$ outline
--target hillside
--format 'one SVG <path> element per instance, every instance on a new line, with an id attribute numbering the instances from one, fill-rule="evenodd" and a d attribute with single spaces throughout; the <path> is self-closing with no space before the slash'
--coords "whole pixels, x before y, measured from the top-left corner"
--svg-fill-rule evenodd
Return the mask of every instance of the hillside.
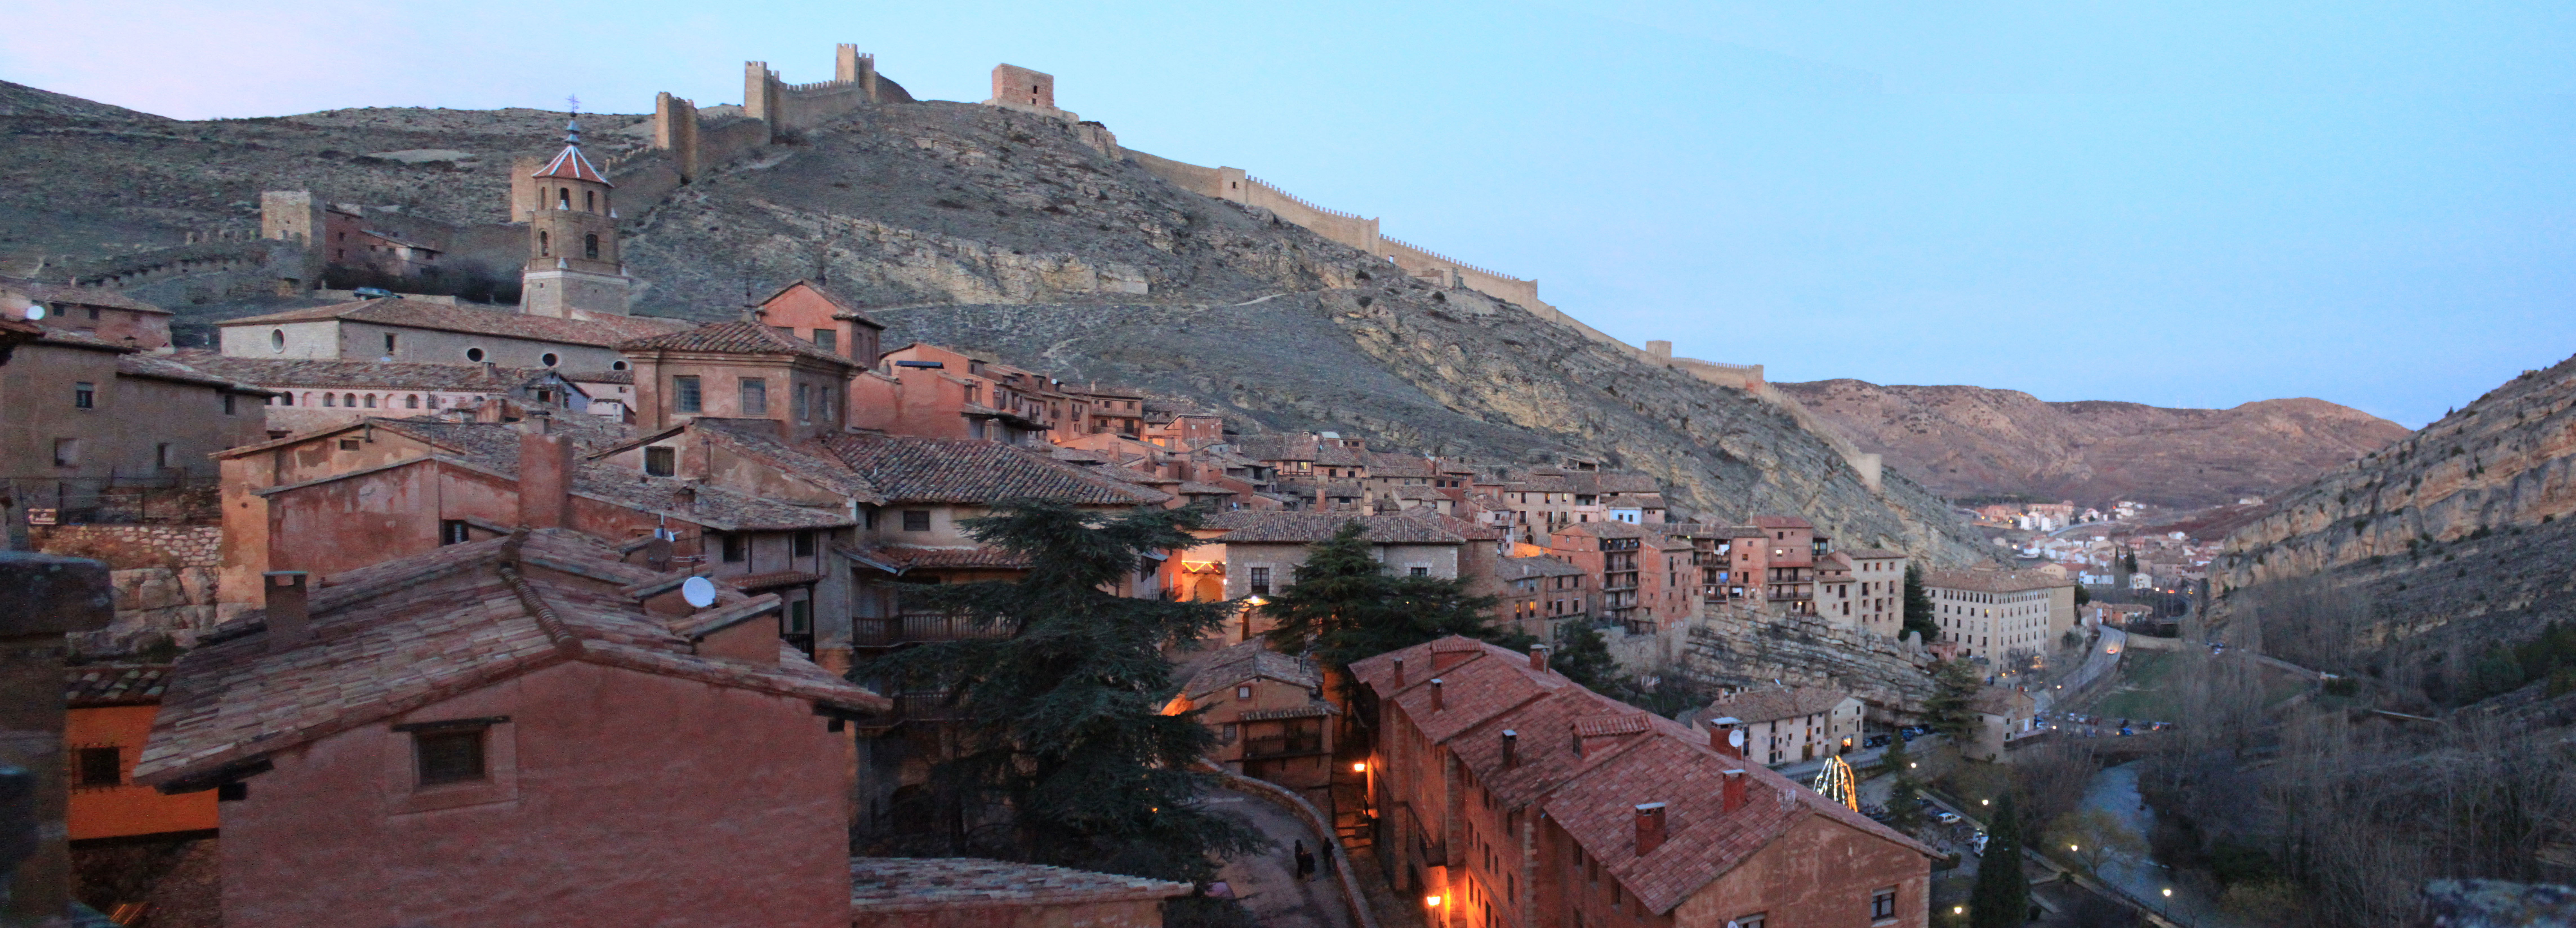
<path id="1" fill-rule="evenodd" d="M 2386 449 L 2361 457 L 2276 500 L 2273 512 L 2230 536 L 2210 576 L 2222 595 L 2219 614 L 2240 618 L 2256 613 L 2262 585 L 2319 577 L 2365 608 L 2343 644 L 2377 651 L 2389 666 L 2425 675 L 2436 697 L 2457 693 L 2464 662 L 2496 644 L 2528 640 L 2554 621 L 2576 620 L 2576 471 L 2576 357 L 2544 370 L 2527 372 Z"/>
<path id="2" fill-rule="evenodd" d="M 1494 461 L 1549 461 L 1565 450 L 1597 455 L 1672 482 L 1678 506 L 1729 518 L 1770 511 L 1801 511 L 1849 543 L 1898 547 L 1947 563 L 1987 556 L 1934 495 L 1893 472 L 1873 491 L 1832 450 L 1773 405 L 1628 358 L 1474 291 L 1438 288 L 1258 210 L 1193 195 L 1081 144 L 1062 122 L 980 106 L 936 101 L 875 106 L 701 178 L 650 209 L 628 204 L 625 256 L 648 288 L 637 299 L 639 313 L 722 319 L 784 280 L 811 276 L 874 308 L 896 327 L 889 343 L 932 338 L 1068 377 L 1134 385 L 1171 399 L 1224 410 L 1248 431 L 1334 427 L 1389 447 L 1434 450 Z M 0 242 L 6 268 L 98 267 L 176 253 L 191 230 L 255 227 L 259 190 L 303 187 L 391 222 L 407 216 L 448 224 L 487 223 L 501 214 L 509 159 L 558 145 L 561 113 L 374 108 L 258 119 L 185 122 L 87 109 L 12 84 L 13 115 L 0 115 L 10 139 L 0 166 L 49 181 L 0 196 L 0 227 L 43 230 Z M 135 292 L 180 311 L 182 330 L 292 302 L 262 293 L 257 280 L 181 274 L 139 285 Z M 650 129 L 641 116 L 583 115 L 592 156 L 605 159 L 640 145 Z M 463 156 L 416 163 L 377 154 L 453 149 Z"/>
<path id="3" fill-rule="evenodd" d="M 2164 408 L 2109 401 L 2044 402 L 2027 393 L 1967 386 L 1883 386 L 1849 379 L 1775 384 L 1848 435 L 1865 451 L 1879 453 L 1933 490 L 1951 498 L 2012 495 L 2101 506 L 2124 498 L 2182 509 L 2231 504 L 2244 496 L 2271 496 L 2312 480 L 2320 473 L 2406 436 L 2403 426 L 2315 398 L 2264 400 L 2222 410 Z"/>

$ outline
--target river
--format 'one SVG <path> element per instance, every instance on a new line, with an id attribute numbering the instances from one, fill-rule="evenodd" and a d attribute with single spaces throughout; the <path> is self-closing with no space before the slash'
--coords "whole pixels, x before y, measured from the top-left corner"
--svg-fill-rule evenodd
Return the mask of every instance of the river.
<path id="1" fill-rule="evenodd" d="M 2170 875 L 2168 868 L 2143 856 L 2115 856 L 2103 864 L 2096 876 L 2140 899 L 2178 924 L 2200 928 L 2249 928 L 2246 923 L 2222 911 L 2213 899 Z M 2138 789 L 2138 761 L 2107 768 L 2091 779 L 2082 802 L 2084 807 L 2101 809 L 2115 816 L 2144 841 L 2153 831 L 2154 812 L 2143 804 Z"/>

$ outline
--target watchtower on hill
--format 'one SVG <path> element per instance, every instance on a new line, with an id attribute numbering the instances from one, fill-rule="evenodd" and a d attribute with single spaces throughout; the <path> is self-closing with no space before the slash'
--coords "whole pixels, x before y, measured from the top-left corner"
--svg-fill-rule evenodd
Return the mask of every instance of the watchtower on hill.
<path id="1" fill-rule="evenodd" d="M 532 175 L 536 195 L 527 216 L 530 249 L 523 273 L 522 311 L 527 314 L 568 318 L 628 314 L 632 280 L 626 275 L 619 253 L 613 187 L 581 151 L 577 121 L 567 124 L 566 148 Z"/>

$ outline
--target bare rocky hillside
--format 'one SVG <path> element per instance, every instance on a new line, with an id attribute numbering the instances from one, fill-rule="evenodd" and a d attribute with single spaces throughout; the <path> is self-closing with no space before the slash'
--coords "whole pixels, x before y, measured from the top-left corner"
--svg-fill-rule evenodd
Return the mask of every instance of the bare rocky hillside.
<path id="1" fill-rule="evenodd" d="M 1801 511 L 1848 544 L 1889 546 L 1952 564 L 1988 555 L 1933 495 L 1895 470 L 1873 491 L 1820 439 L 1765 402 L 1606 351 L 1571 332 L 1469 290 L 1436 288 L 1265 213 L 1189 193 L 1082 145 L 1061 122 L 971 104 L 931 102 L 874 106 L 839 124 L 803 133 L 698 181 L 649 209 L 627 204 L 625 257 L 646 288 L 640 313 L 724 319 L 786 280 L 814 276 L 892 323 L 891 345 L 918 338 L 989 352 L 1014 363 L 1227 411 L 1246 430 L 1329 428 L 1368 437 L 1381 447 L 1435 450 L 1493 461 L 1548 461 L 1566 451 L 1602 456 L 1672 482 L 1678 506 L 1723 517 Z M 353 110 L 266 119 L 183 122 L 11 102 L 1 165 L 60 183 L 0 193 L 2 227 L 23 230 L 0 244 L 9 268 L 141 260 L 184 247 L 182 233 L 216 223 L 255 227 L 258 191 L 309 187 L 326 199 L 452 224 L 488 222 L 500 214 L 511 156 L 549 151 L 563 117 L 535 111 Z M 181 312 L 182 329 L 290 302 L 181 275 L 137 290 Z M 594 158 L 641 143 L 641 116 L 583 116 Z M 454 150 L 468 156 L 410 164 L 385 153 Z"/>
<path id="2" fill-rule="evenodd" d="M 2270 497 L 2314 479 L 2319 474 L 2406 436 L 2403 426 L 2315 398 L 2264 400 L 2226 409 L 2176 409 L 2108 401 L 2044 402 L 2027 393 L 1967 386 L 1884 386 L 1848 379 L 1775 385 L 1852 438 L 1863 450 L 1878 453 L 1935 491 L 1954 498 L 2020 494 L 2044 501 L 2071 500 L 2088 506 L 2129 499 L 2186 509 L 2229 504 L 2246 495 Z"/>

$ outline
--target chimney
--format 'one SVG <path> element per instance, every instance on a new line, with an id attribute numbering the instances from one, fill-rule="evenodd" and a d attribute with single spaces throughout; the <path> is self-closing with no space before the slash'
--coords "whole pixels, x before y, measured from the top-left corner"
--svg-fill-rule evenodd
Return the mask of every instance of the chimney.
<path id="1" fill-rule="evenodd" d="M 1529 664 L 1531 669 L 1542 672 L 1547 671 L 1550 654 L 1550 646 L 1542 645 L 1536 645 L 1529 651 Z"/>
<path id="2" fill-rule="evenodd" d="M 1730 814 L 1746 805 L 1746 790 L 1747 772 L 1742 769 L 1731 769 L 1723 772 L 1722 794 L 1723 798 L 1722 810 Z"/>
<path id="3" fill-rule="evenodd" d="M 311 641 L 315 638 L 310 625 L 306 582 L 308 575 L 306 571 L 273 571 L 264 573 L 267 642 L 272 653 L 291 649 Z"/>
<path id="4" fill-rule="evenodd" d="M 566 525 L 569 506 L 569 483 L 573 468 L 573 444 L 568 436 L 548 434 L 546 417 L 531 417 L 529 428 L 521 433 L 518 488 L 520 523 L 530 529 L 562 528 Z"/>
<path id="5" fill-rule="evenodd" d="M 1402 657 L 1393 658 L 1393 680 L 1395 688 L 1400 689 L 1406 687 L 1405 676 L 1405 662 Z"/>
<path id="6" fill-rule="evenodd" d="M 1516 759 L 1517 731 L 1506 729 L 1501 734 L 1501 763 L 1503 767 L 1510 768 L 1515 765 Z"/>
<path id="7" fill-rule="evenodd" d="M 1443 691 L 1444 681 L 1440 678 L 1434 678 L 1429 681 L 1431 698 L 1431 707 L 1434 712 L 1442 711 L 1444 707 Z"/>
<path id="8" fill-rule="evenodd" d="M 1736 739 L 1740 736 L 1742 721 L 1732 716 L 1724 716 L 1702 722 L 1709 732 L 1712 747 L 1719 753 L 1740 759 L 1744 756 L 1743 747 Z"/>
<path id="9" fill-rule="evenodd" d="M 1665 804 L 1660 802 L 1634 805 L 1636 815 L 1635 822 L 1636 855 L 1642 857 L 1663 844 L 1666 835 Z"/>

